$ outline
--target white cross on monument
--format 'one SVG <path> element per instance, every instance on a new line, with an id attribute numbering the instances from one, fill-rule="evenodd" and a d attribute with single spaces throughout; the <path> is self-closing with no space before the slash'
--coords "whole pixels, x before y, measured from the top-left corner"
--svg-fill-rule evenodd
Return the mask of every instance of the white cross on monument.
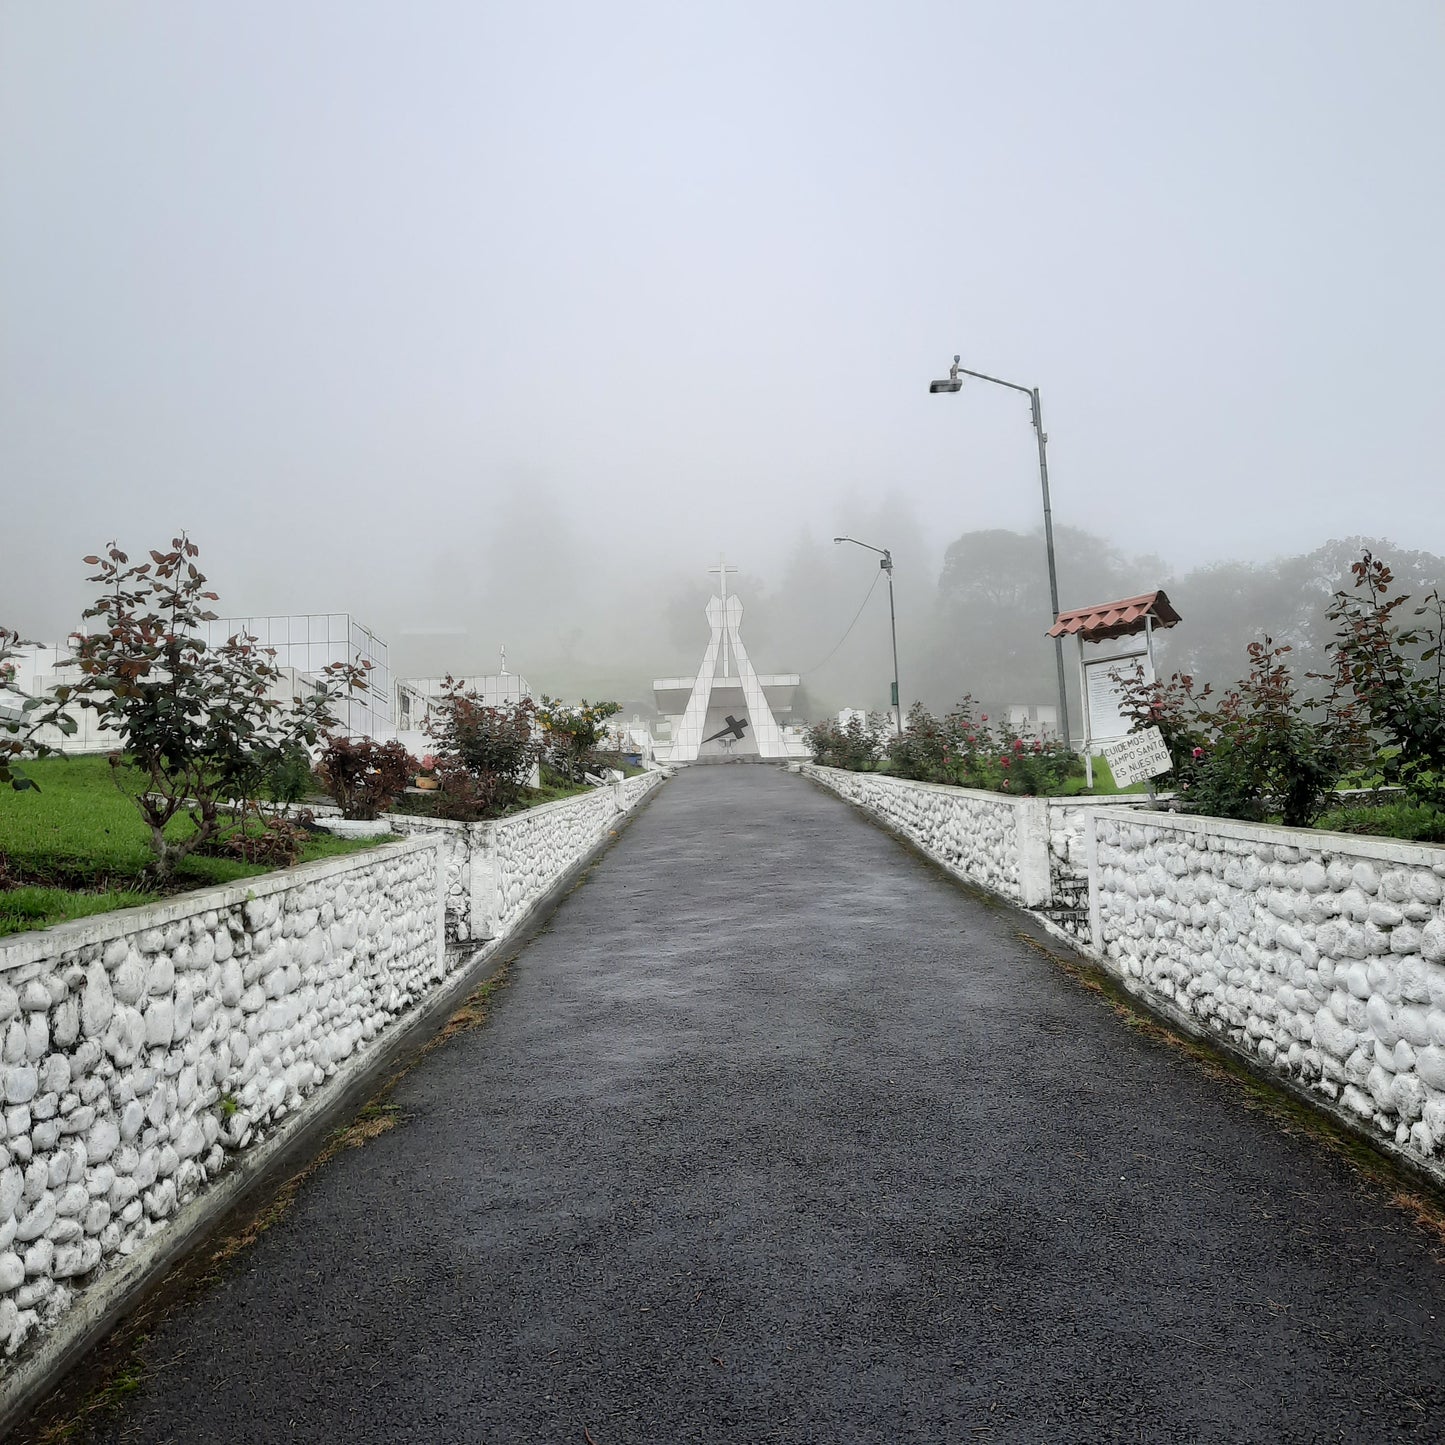
<path id="1" fill-rule="evenodd" d="M 723 615 L 726 616 L 726 606 L 728 598 L 727 583 L 726 579 L 729 572 L 736 573 L 739 569 L 726 565 L 725 555 L 720 553 L 720 561 L 717 567 L 706 569 L 713 573 L 717 573 L 720 577 L 721 600 L 723 604 Z M 724 629 L 722 640 L 722 675 L 726 677 L 730 676 L 730 667 L 728 631 Z"/>

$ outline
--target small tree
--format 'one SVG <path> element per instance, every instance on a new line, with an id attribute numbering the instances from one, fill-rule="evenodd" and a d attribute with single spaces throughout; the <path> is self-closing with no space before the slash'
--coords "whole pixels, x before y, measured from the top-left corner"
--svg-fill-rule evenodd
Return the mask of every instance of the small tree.
<path id="1" fill-rule="evenodd" d="M 99 621 L 96 630 L 71 639 L 82 680 L 56 688 L 40 718 L 61 724 L 73 706 L 94 711 L 101 726 L 120 735 L 121 750 L 111 756 L 118 788 L 123 759 L 141 771 L 146 787 L 132 798 L 149 832 L 157 877 L 167 879 L 190 853 L 244 829 L 269 774 L 297 746 L 313 747 L 324 730 L 335 725 L 330 706 L 346 689 L 364 686 L 366 665 L 332 664 L 312 693 L 290 701 L 276 695 L 283 676 L 253 636 L 238 633 L 216 647 L 206 645 L 200 626 L 216 617 L 204 604 L 217 599 L 194 562 L 199 550 L 183 533 L 166 552 L 151 550 L 149 562 L 134 564 L 112 542 L 103 556 L 84 559 L 97 571 L 88 579 L 105 589 L 83 616 Z M 170 824 L 185 816 L 194 825 L 189 833 L 171 834 Z"/>
<path id="2" fill-rule="evenodd" d="M 1228 817 L 1259 820 L 1277 808 L 1287 826 L 1311 826 L 1324 810 L 1341 776 L 1364 760 L 1367 742 L 1350 689 L 1337 685 L 1322 699 L 1301 698 L 1284 659 L 1291 649 L 1266 639 L 1249 645 L 1250 672 L 1222 704 L 1216 718 L 1217 737 L 1198 762 L 1190 807 Z"/>
<path id="3" fill-rule="evenodd" d="M 1176 673 L 1164 682 L 1147 682 L 1137 670 L 1133 678 L 1114 677 L 1123 684 L 1121 713 L 1133 721 L 1135 730 L 1157 725 L 1175 764 L 1168 778 L 1190 811 L 1257 822 L 1277 810 L 1287 826 L 1310 826 L 1320 816 L 1341 776 L 1363 760 L 1366 741 L 1357 705 L 1339 678 L 1322 699 L 1301 695 L 1285 660 L 1291 649 L 1266 638 L 1248 647 L 1249 672 L 1213 709 L 1205 705 L 1212 691 L 1208 685 L 1196 690 L 1192 677 Z"/>
<path id="4" fill-rule="evenodd" d="M 1211 683 L 1197 686 L 1193 675 L 1176 672 L 1164 681 L 1146 679 L 1142 668 L 1137 663 L 1129 673 L 1111 672 L 1111 678 L 1120 688 L 1119 714 L 1130 721 L 1134 732 L 1157 726 L 1173 761 L 1173 769 L 1159 780 L 1160 785 L 1180 791 L 1190 788 L 1199 763 L 1217 733 L 1217 715 L 1206 705 L 1213 691 Z"/>

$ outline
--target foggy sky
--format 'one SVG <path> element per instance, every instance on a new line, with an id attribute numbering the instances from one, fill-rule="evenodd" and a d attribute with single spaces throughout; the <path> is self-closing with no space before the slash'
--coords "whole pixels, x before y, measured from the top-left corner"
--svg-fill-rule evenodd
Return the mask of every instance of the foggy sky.
<path id="1" fill-rule="evenodd" d="M 950 361 L 1043 389 L 1056 517 L 1176 566 L 1306 551 L 1329 537 L 1366 532 L 1445 552 L 1438 434 L 1445 302 L 1439 255 L 1445 210 L 1445 12 L 1436 3 L 813 3 L 552 5 L 291 0 L 246 5 L 33 3 L 0 6 L 0 622 L 49 639 L 68 632 L 88 595 L 78 558 L 114 537 L 137 552 L 188 528 L 228 613 L 348 610 L 391 641 L 397 671 L 490 668 L 503 641 L 513 667 L 606 679 L 611 660 L 664 674 L 705 641 L 678 642 L 665 610 L 726 549 L 762 598 L 792 557 L 847 530 L 899 551 L 900 606 L 934 586 L 944 546 L 964 530 L 1038 525 L 1036 460 L 1024 397 L 978 383 L 951 397 L 926 394 Z M 835 554 L 847 574 L 808 637 L 837 635 L 871 562 Z M 753 649 L 763 671 L 808 665 Z"/>

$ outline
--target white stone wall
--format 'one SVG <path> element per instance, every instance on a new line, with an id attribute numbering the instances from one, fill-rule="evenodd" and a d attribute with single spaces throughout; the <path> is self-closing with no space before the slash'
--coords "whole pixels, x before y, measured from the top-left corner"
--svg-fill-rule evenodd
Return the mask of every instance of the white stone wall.
<path id="1" fill-rule="evenodd" d="M 1139 807 L 1142 801 L 1140 795 L 1126 795 L 1103 798 L 1052 798 L 1047 800 L 1049 864 L 1051 883 L 1048 917 L 1072 938 L 1086 945 L 1090 942 L 1088 839 L 1089 816 L 1098 808 Z"/>
<path id="2" fill-rule="evenodd" d="M 1013 900 L 1033 905 L 1047 900 L 1047 866 L 1044 804 L 1039 799 L 1012 799 L 994 793 L 909 781 L 884 774 L 847 771 L 806 763 L 800 770 L 872 813 L 959 876 Z"/>
<path id="3" fill-rule="evenodd" d="M 144 1277 L 181 1209 L 189 1220 L 227 1192 L 228 1167 L 284 1141 L 287 1120 L 338 1075 L 356 1078 L 412 1009 L 459 981 L 470 950 L 446 945 L 503 936 L 667 774 L 654 772 L 496 822 L 476 824 L 393 816 L 392 826 L 411 835 L 367 852 L 305 865 L 158 903 L 0 940 L 0 1349 L 7 1359 L 31 1343 L 14 1367 L 0 1367 L 0 1409 L 20 1399 L 48 1350 L 83 1328 L 87 1315 L 76 1303 L 123 1293 Z"/>
<path id="4" fill-rule="evenodd" d="M 650 770 L 625 779 L 614 785 L 616 789 L 619 805 L 624 811 L 630 811 L 644 796 L 661 783 L 668 774 L 655 770 Z"/>
<path id="5" fill-rule="evenodd" d="M 1128 811 L 1094 813 L 1093 939 L 1097 952 L 1135 988 L 1227 1039 L 1316 1096 L 1335 1104 L 1417 1160 L 1439 1169 L 1445 1133 L 1445 849 L 1342 835 Z"/>
<path id="6" fill-rule="evenodd" d="M 394 832 L 438 838 L 446 876 L 446 928 L 448 943 L 478 942 L 499 936 L 516 924 L 556 880 L 608 832 L 619 814 L 629 812 L 668 775 L 661 771 L 651 771 L 569 798 L 531 808 L 505 819 L 470 824 L 401 814 L 384 815 Z M 316 808 L 317 813 L 340 810 Z"/>
<path id="7" fill-rule="evenodd" d="M 470 902 L 472 885 L 471 860 L 476 847 L 474 840 L 476 829 L 485 826 L 409 815 L 388 814 L 386 820 L 397 834 L 432 838 L 437 841 L 445 874 L 446 935 L 448 944 L 468 943 L 477 937 L 472 925 Z"/>
<path id="8" fill-rule="evenodd" d="M 491 824 L 495 854 L 496 926 L 504 932 L 515 925 L 547 891 L 578 860 L 590 851 L 614 825 L 622 809 L 618 791 L 624 784 L 612 784 L 575 797 L 529 809 Z M 642 782 L 646 778 L 660 778 L 661 774 L 648 774 L 629 781 Z M 645 789 L 632 793 L 635 800 Z"/>
<path id="9" fill-rule="evenodd" d="M 0 1346 L 12 1356 L 34 1332 L 62 1321 L 79 1288 L 136 1251 L 247 1147 L 257 1142 L 446 975 L 437 842 L 418 838 L 187 895 L 155 906 L 86 919 L 0 941 L 0 1077 L 5 1100 L 0 1145 Z"/>

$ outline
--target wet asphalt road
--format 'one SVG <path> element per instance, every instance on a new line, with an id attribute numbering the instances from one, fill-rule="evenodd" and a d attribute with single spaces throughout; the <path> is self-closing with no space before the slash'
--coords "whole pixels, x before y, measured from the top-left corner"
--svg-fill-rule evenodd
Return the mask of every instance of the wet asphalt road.
<path id="1" fill-rule="evenodd" d="M 1017 937 L 1023 915 L 975 900 L 812 783 L 770 767 L 694 768 L 667 785 L 518 960 L 489 1024 L 429 1055 L 395 1091 L 405 1122 L 327 1166 L 219 1285 L 173 1314 L 145 1345 L 146 1381 L 102 1439 L 157 1442 L 400 1441 L 577 1442 L 1214 1441 L 1438 1440 L 1445 1435 L 1445 1272 L 1427 1236 L 1314 1142 L 1286 1135 L 1177 1053 L 1141 1038 Z"/>

